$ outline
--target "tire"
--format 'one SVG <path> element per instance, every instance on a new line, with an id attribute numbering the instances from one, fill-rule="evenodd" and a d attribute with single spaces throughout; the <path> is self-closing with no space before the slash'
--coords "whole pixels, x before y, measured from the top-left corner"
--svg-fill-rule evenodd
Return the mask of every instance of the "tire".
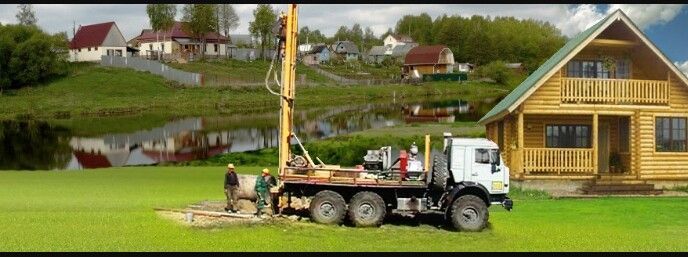
<path id="1" fill-rule="evenodd" d="M 449 174 L 446 157 L 443 155 L 435 155 L 433 159 L 432 176 L 430 185 L 432 190 L 439 191 L 445 191 L 447 186 L 447 181 L 449 177 Z"/>
<path id="2" fill-rule="evenodd" d="M 381 225 L 385 217 L 387 212 L 384 200 L 376 193 L 368 191 L 363 191 L 354 195 L 351 199 L 348 210 L 349 218 L 356 227 L 377 227 Z"/>
<path id="3" fill-rule="evenodd" d="M 342 196 L 334 191 L 324 190 L 316 193 L 310 204 L 309 209 L 311 218 L 316 222 L 322 224 L 341 224 L 346 213 L 346 203 Z"/>
<path id="4" fill-rule="evenodd" d="M 489 217 L 487 206 L 483 200 L 477 196 L 473 195 L 463 195 L 454 201 L 451 207 L 451 212 L 450 216 L 451 222 L 454 228 L 461 231 L 477 232 L 480 231 L 486 227 Z"/>

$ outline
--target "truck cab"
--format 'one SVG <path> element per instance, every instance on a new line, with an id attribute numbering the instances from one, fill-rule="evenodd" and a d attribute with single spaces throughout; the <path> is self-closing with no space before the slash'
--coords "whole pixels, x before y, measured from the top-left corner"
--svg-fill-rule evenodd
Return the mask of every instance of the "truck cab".
<path id="1" fill-rule="evenodd" d="M 491 195 L 506 195 L 509 191 L 509 169 L 503 162 L 499 148 L 497 144 L 485 138 L 449 138 L 449 148 L 446 148 L 448 160 L 452 181 L 456 183 L 464 183 L 469 182 L 474 183 L 483 188 Z"/>
<path id="2" fill-rule="evenodd" d="M 488 213 L 487 208 L 493 204 L 501 205 L 508 210 L 512 210 L 513 202 L 507 196 L 509 189 L 509 169 L 504 163 L 498 145 L 490 140 L 483 138 L 453 138 L 450 133 L 444 133 L 444 144 L 442 154 L 436 154 L 433 161 L 432 174 L 428 178 L 428 185 L 431 198 L 438 199 L 435 203 L 436 207 L 445 213 L 445 218 L 453 223 L 457 229 L 472 231 L 479 231 L 487 225 Z"/>

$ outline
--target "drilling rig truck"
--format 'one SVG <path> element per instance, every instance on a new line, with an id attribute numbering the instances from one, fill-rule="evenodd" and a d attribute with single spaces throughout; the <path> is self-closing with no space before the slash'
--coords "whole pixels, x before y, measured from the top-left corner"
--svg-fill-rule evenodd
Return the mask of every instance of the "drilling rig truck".
<path id="1" fill-rule="evenodd" d="M 271 93 L 280 97 L 279 146 L 279 182 L 277 195 L 287 203 L 279 208 L 288 208 L 292 197 L 310 198 L 309 213 L 313 221 L 324 224 L 341 224 L 347 216 L 356 227 L 380 226 L 390 212 L 427 213 L 439 213 L 456 229 L 463 231 L 479 231 L 486 228 L 489 216 L 488 207 L 501 204 L 507 211 L 512 209 L 513 203 L 507 195 L 509 191 L 509 170 L 502 160 L 498 145 L 485 138 L 457 138 L 445 132 L 442 150 L 434 155 L 431 164 L 430 135 L 425 135 L 425 145 L 422 159 L 415 142 L 408 151 L 401 149 L 396 159 L 392 157 L 392 147 L 386 146 L 366 152 L 361 165 L 349 168 L 325 164 L 318 158 L 314 161 L 293 131 L 292 117 L 294 108 L 297 25 L 297 4 L 290 4 L 286 13 L 280 16 L 273 30 L 277 37 L 276 51 L 266 78 L 266 87 Z M 273 65 L 276 61 L 280 61 L 282 66 L 280 80 L 275 70 L 274 79 L 279 88 L 278 92 L 270 88 L 269 81 Z M 291 152 L 292 138 L 301 151 L 300 156 Z"/>

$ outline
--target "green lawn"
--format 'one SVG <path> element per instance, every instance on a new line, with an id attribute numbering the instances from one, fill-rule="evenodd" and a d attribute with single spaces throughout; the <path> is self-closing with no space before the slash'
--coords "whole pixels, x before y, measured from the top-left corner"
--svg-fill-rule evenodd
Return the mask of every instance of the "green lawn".
<path id="1" fill-rule="evenodd" d="M 230 81 L 237 84 L 244 83 L 264 83 L 265 77 L 270 65 L 270 61 L 257 60 L 250 62 L 231 59 L 225 60 L 185 63 L 187 64 L 172 63 L 169 65 L 175 68 L 187 71 L 205 74 L 210 78 L 218 78 L 224 81 Z M 327 78 L 306 67 L 306 66 L 298 62 L 296 72 L 298 82 L 301 74 L 306 76 L 306 82 L 321 84 L 327 84 L 332 82 Z M 273 68 L 280 72 L 281 68 L 279 63 L 275 63 Z M 272 77 L 269 79 L 272 81 Z"/>
<path id="2" fill-rule="evenodd" d="M 508 213 L 499 207 L 491 208 L 490 228 L 480 233 L 451 232 L 428 225 L 384 225 L 380 228 L 359 228 L 305 224 L 244 225 L 219 229 L 189 228 L 157 216 L 152 207 L 182 207 L 187 204 L 207 199 L 224 199 L 221 184 L 224 169 L 220 167 L 143 167 L 77 171 L 0 171 L 0 239 L 0 249 L 7 251 L 686 251 L 688 234 L 688 198 L 610 198 L 579 200 L 556 200 L 515 194 L 515 209 Z M 238 172 L 257 172 L 261 168 L 238 166 Z"/>
<path id="3" fill-rule="evenodd" d="M 347 63 L 335 65 L 329 64 L 325 64 L 318 66 L 322 69 L 343 77 L 350 79 L 384 79 L 399 78 L 401 74 L 401 65 L 397 66 L 390 66 L 374 65 L 357 62 L 352 63 Z"/>
<path id="4" fill-rule="evenodd" d="M 414 137 L 423 136 L 426 134 L 430 134 L 433 140 L 441 140 L 444 132 L 450 132 L 453 136 L 460 137 L 485 137 L 485 127 L 480 125 L 475 122 L 455 122 L 453 123 L 415 123 L 365 130 L 351 133 L 352 136 L 359 135 L 367 137 Z"/>
<path id="5" fill-rule="evenodd" d="M 20 117 L 30 117 L 44 119 L 95 116 L 130 115 L 155 115 L 164 117 L 177 116 L 200 116 L 255 112 L 257 110 L 277 110 L 279 103 L 278 97 L 270 94 L 264 87 L 258 87 L 238 89 L 224 88 L 180 88 L 172 86 L 161 77 L 144 72 L 138 72 L 130 69 L 101 67 L 93 65 L 82 65 L 70 75 L 43 85 L 5 92 L 0 98 L 0 119 Z M 509 92 L 500 86 L 478 83 L 455 83 L 439 82 L 425 84 L 421 86 L 403 85 L 359 86 L 342 86 L 328 85 L 297 88 L 297 108 L 319 107 L 374 102 L 391 102 L 395 96 L 397 102 L 411 101 L 434 96 L 448 97 L 455 96 L 464 99 L 479 99 L 502 96 Z"/>

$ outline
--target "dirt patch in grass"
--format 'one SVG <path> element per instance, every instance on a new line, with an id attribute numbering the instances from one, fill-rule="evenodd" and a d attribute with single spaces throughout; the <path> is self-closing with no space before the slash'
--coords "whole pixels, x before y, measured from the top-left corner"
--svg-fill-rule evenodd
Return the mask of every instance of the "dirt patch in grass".
<path id="1" fill-rule="evenodd" d="M 283 210 L 283 214 L 278 214 L 272 215 L 272 210 L 268 207 L 264 208 L 261 217 L 256 216 L 257 209 L 255 203 L 249 200 L 240 199 L 237 207 L 238 211 L 234 213 L 229 213 L 224 210 L 227 202 L 221 201 L 210 201 L 206 200 L 188 205 L 184 210 L 174 209 L 157 209 L 156 212 L 162 218 L 174 221 L 188 227 L 205 228 L 219 228 L 228 226 L 245 225 L 302 222 L 310 221 L 307 214 L 307 205 L 301 204 L 301 199 L 292 198 L 292 207 L 297 207 Z M 188 212 L 193 212 L 190 220 L 187 216 Z"/>

